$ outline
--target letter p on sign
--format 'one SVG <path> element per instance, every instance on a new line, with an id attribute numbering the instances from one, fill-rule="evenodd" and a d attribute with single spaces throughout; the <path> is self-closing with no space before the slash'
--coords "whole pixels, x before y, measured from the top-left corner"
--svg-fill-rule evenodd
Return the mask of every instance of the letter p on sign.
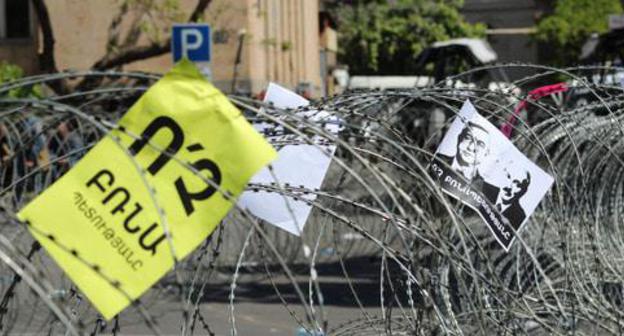
<path id="1" fill-rule="evenodd" d="M 194 62 L 210 62 L 211 54 L 211 37 L 209 24 L 175 24 L 172 29 L 172 50 L 174 63 L 179 61 L 183 56 Z"/>

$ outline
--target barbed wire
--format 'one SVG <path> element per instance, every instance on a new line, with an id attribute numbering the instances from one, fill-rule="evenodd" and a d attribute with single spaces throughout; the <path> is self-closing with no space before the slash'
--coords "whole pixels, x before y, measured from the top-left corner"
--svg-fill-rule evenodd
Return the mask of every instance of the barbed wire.
<path id="1" fill-rule="evenodd" d="M 30 77 L 0 86 L 0 203 L 3 222 L 0 231 L 0 327 L 3 333 L 87 334 L 140 332 L 157 334 L 168 333 L 243 334 L 245 304 L 271 305 L 280 319 L 301 335 L 458 335 L 621 334 L 624 330 L 624 238 L 620 226 L 624 205 L 623 96 L 617 80 L 624 69 L 609 67 L 582 67 L 562 69 L 518 63 L 483 67 L 459 74 L 431 87 L 382 90 L 358 90 L 315 101 L 308 107 L 286 110 L 245 97 L 229 97 L 251 123 L 262 124 L 262 133 L 277 150 L 287 145 L 312 144 L 332 160 L 322 186 L 315 190 L 276 179 L 271 183 L 249 183 L 248 193 L 274 194 L 303 202 L 313 209 L 300 238 L 287 233 L 252 215 L 227 193 L 170 152 L 160 151 L 219 191 L 234 207 L 212 235 L 185 260 L 174 260 L 174 270 L 108 324 L 30 235 L 27 222 L 18 221 L 15 213 L 63 175 L 112 129 L 136 139 L 141 137 L 118 126 L 117 121 L 149 86 L 159 79 L 159 75 L 112 72 L 76 72 Z M 476 213 L 446 195 L 426 170 L 440 141 L 465 99 L 470 99 L 481 114 L 497 126 L 507 124 L 521 100 L 528 106 L 512 126 L 512 143 L 556 179 L 554 184 L 508 252 L 503 251 Z M 86 82 L 89 86 L 62 96 L 50 94 L 44 98 L 10 98 L 10 90 L 48 84 L 59 79 Z M 124 294 L 124 289 L 102 268 L 56 237 L 31 226 L 33 231 L 89 266 Z M 519 69 L 526 74 L 520 79 L 504 83 L 471 82 L 483 72 Z M 527 93 L 538 86 L 565 81 L 567 90 L 561 96 L 527 100 Z M 208 313 L 205 307 L 215 302 L 228 309 L 220 319 Z M 337 313 L 336 306 L 348 307 L 348 312 Z M 327 145 L 337 146 L 334 154 L 326 151 Z M 153 193 L 150 197 L 158 207 L 159 198 Z"/>

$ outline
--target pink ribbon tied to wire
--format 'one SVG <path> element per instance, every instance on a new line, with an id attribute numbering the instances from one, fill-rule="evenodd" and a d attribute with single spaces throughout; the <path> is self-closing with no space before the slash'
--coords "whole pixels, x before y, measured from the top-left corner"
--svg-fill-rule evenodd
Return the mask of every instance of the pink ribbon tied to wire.
<path id="1" fill-rule="evenodd" d="M 522 100 L 516 107 L 513 112 L 508 118 L 506 122 L 500 128 L 502 133 L 508 138 L 510 138 L 513 130 L 513 126 L 516 122 L 519 115 L 522 110 L 526 110 L 529 102 L 535 102 L 543 98 L 554 94 L 566 92 L 568 89 L 566 83 L 558 83 L 556 84 L 548 85 L 540 87 L 530 91 L 525 99 Z"/>

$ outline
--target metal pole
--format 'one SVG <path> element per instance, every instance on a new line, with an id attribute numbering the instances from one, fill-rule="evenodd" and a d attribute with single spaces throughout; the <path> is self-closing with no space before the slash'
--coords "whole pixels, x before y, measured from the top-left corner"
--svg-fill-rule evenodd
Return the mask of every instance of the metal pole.
<path id="1" fill-rule="evenodd" d="M 231 93 L 235 93 L 238 76 L 239 68 L 239 64 L 241 63 L 242 53 L 243 43 L 245 38 L 246 32 L 245 30 L 241 30 L 239 33 L 239 42 L 237 50 L 236 58 L 234 63 L 233 80 L 232 79 Z"/>

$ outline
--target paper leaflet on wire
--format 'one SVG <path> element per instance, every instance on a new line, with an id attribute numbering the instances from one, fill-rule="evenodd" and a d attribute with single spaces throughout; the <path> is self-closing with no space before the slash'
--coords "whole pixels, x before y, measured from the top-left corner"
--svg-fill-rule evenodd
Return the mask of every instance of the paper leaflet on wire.
<path id="1" fill-rule="evenodd" d="M 21 210 L 17 216 L 28 225 L 29 230 L 67 275 L 90 300 L 107 321 L 138 298 L 171 269 L 176 260 L 181 260 L 197 248 L 216 227 L 233 206 L 232 200 L 242 193 L 249 179 L 276 156 L 276 152 L 219 90 L 207 82 L 191 62 L 183 58 L 174 68 L 148 89 L 119 121 L 119 126 L 102 139 L 69 171 Z"/>
<path id="2" fill-rule="evenodd" d="M 263 169 L 251 179 L 250 184 L 269 185 L 273 183 L 278 183 L 280 188 L 287 184 L 291 186 L 302 186 L 309 190 L 319 189 L 327 172 L 336 147 L 335 145 L 317 144 L 318 145 L 306 144 L 301 140 L 302 144 L 288 144 L 278 150 L 278 157 L 272 164 L 274 178 L 268 168 Z M 294 199 L 277 192 L 261 191 L 245 191 L 239 199 L 239 206 L 246 208 L 254 215 L 266 221 L 295 235 L 300 236 L 312 209 L 311 205 L 304 201 Z M 270 83 L 265 96 L 264 103 L 271 103 L 279 109 L 296 108 L 309 105 L 308 101 L 295 93 L 276 84 Z M 331 119 L 329 113 L 322 111 L 303 111 L 297 113 L 301 117 L 307 116 L 314 122 Z M 311 202 L 316 199 L 316 194 L 298 194 L 297 198 L 304 199 Z M 328 124 L 325 129 L 334 133 L 338 132 L 339 126 L 335 124 Z M 266 124 L 255 124 L 256 129 L 260 131 L 266 128 Z M 277 140 L 286 136 L 280 135 L 272 139 Z"/>
<path id="3" fill-rule="evenodd" d="M 445 192 L 475 210 L 484 221 L 501 246 L 508 251 L 516 236 L 524 227 L 528 219 L 553 183 L 553 178 L 526 157 L 492 124 L 478 113 L 470 101 L 466 101 L 436 151 L 435 158 L 429 167 L 430 174 L 438 181 Z"/>

